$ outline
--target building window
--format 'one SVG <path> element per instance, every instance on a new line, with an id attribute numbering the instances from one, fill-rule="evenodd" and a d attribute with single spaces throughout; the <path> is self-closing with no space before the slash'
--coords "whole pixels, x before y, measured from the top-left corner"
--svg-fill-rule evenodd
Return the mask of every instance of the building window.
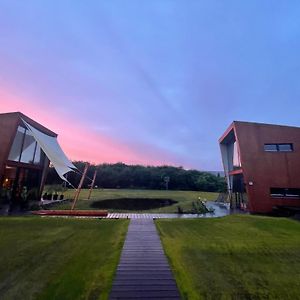
<path id="1" fill-rule="evenodd" d="M 44 161 L 45 155 L 30 132 L 26 129 L 20 126 L 19 126 L 16 133 L 8 158 L 8 160 L 12 161 L 25 163 L 30 164 L 41 165 Z"/>
<path id="2" fill-rule="evenodd" d="M 31 133 L 27 130 L 26 131 L 26 132 L 22 150 L 21 157 L 20 161 L 24 163 L 28 163 L 32 164 L 34 160 L 34 156 L 36 148 L 36 144 L 37 144 L 34 138 Z"/>
<path id="3" fill-rule="evenodd" d="M 291 198 L 300 198 L 300 188 L 270 188 L 270 193 L 271 197 L 275 198 L 277 197 L 282 198 L 280 197 Z"/>
<path id="4" fill-rule="evenodd" d="M 293 144 L 291 143 L 282 143 L 278 144 L 264 144 L 264 151 L 269 152 L 292 152 L 293 150 Z"/>
<path id="5" fill-rule="evenodd" d="M 272 152 L 276 152 L 278 151 L 277 148 L 277 144 L 265 144 L 264 147 L 264 151 Z"/>
<path id="6" fill-rule="evenodd" d="M 239 152 L 237 142 L 235 141 L 233 145 L 233 169 L 237 169 L 241 168 L 241 164 Z"/>
<path id="7" fill-rule="evenodd" d="M 289 152 L 293 151 L 293 144 L 278 144 L 278 151 L 281 152 Z"/>
<path id="8" fill-rule="evenodd" d="M 35 165 L 39 165 L 43 164 L 45 159 L 45 155 L 43 151 L 37 143 L 34 159 L 34 162 L 33 162 Z"/>
<path id="9" fill-rule="evenodd" d="M 20 159 L 21 152 L 24 139 L 25 128 L 24 128 L 20 126 L 17 129 L 17 130 L 11 149 L 8 158 L 8 160 L 14 161 L 18 162 Z"/>

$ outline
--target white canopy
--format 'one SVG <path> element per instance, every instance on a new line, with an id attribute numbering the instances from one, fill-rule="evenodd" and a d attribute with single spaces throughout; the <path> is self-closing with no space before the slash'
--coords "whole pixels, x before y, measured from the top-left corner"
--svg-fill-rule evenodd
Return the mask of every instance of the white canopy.
<path id="1" fill-rule="evenodd" d="M 49 136 L 43 133 L 32 126 L 22 119 L 22 120 L 37 142 L 40 147 L 44 152 L 53 165 L 60 178 L 68 182 L 68 180 L 63 176 L 70 171 L 74 171 L 76 168 L 69 159 L 68 159 L 58 143 L 57 138 Z"/>

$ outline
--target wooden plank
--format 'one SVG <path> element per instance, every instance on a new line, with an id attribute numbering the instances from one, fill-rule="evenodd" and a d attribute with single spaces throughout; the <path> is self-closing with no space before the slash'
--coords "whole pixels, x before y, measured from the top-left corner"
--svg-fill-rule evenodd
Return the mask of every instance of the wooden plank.
<path id="1" fill-rule="evenodd" d="M 141 278 L 143 279 L 139 279 L 133 280 L 134 279 L 120 280 L 115 280 L 113 286 L 137 286 L 141 285 L 146 286 L 156 286 L 156 290 L 157 289 L 161 288 L 157 286 L 165 286 L 176 287 L 176 284 L 174 280 L 172 279 L 153 279 Z"/>
<path id="2" fill-rule="evenodd" d="M 142 283 L 137 284 L 139 285 L 122 285 L 114 284 L 113 287 L 117 289 L 119 290 L 117 291 L 177 291 L 177 287 L 176 284 L 170 285 L 172 284 L 164 285 L 155 285 L 153 284 L 149 285 Z"/>
<path id="3" fill-rule="evenodd" d="M 110 297 L 113 298 L 122 299 L 126 298 L 135 299 L 147 299 L 150 297 L 158 299 L 162 299 L 166 297 L 170 298 L 172 297 L 175 299 L 180 299 L 179 295 L 177 290 L 173 291 L 174 290 L 168 291 L 157 290 L 155 291 L 128 291 L 120 290 L 122 291 L 114 290 L 111 293 Z"/>
<path id="4" fill-rule="evenodd" d="M 142 215 L 132 214 L 132 217 L 122 252 L 115 279 L 112 288 L 110 299 L 181 299 L 174 279 L 164 252 L 152 218 L 147 214 Z"/>
<path id="5" fill-rule="evenodd" d="M 143 273 L 135 273 L 129 272 L 131 273 L 125 273 L 119 274 L 115 277 L 115 281 L 126 281 L 131 282 L 129 281 L 134 280 L 134 282 L 137 280 L 147 279 L 149 283 L 154 280 L 160 280 L 162 283 L 163 284 L 165 280 L 169 280 L 174 281 L 172 273 L 156 273 L 152 274 L 147 272 Z"/>

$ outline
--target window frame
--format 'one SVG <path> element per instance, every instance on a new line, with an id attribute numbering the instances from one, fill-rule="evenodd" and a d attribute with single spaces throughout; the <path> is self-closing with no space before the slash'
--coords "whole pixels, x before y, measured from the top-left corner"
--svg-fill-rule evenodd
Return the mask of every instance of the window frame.
<path id="1" fill-rule="evenodd" d="M 300 188 L 277 188 L 271 187 L 270 190 L 270 197 L 275 198 L 289 198 L 300 199 Z"/>
<path id="2" fill-rule="evenodd" d="M 25 140 L 27 136 L 27 132 L 29 132 L 29 130 L 25 127 L 21 125 L 19 125 L 15 134 L 14 140 L 11 146 L 10 151 L 8 155 L 7 161 L 14 163 L 21 163 L 25 165 L 35 166 L 39 167 L 43 165 L 46 156 L 44 152 L 38 144 L 36 140 L 34 139 L 35 145 L 34 143 L 34 148 L 32 162 L 26 162 L 22 161 L 22 159 L 24 148 Z M 17 133 L 20 127 L 23 130 L 19 132 L 23 133 L 22 134 L 21 138 L 22 140 L 20 146 L 20 150 L 18 156 L 17 158 L 16 156 L 16 160 L 13 160 L 9 159 L 10 153 L 12 150 L 13 145 L 16 138 Z M 40 151 L 39 158 L 39 162 L 36 161 L 37 151 L 38 148 Z M 31 136 L 33 135 L 28 135 Z"/>
<path id="3" fill-rule="evenodd" d="M 278 150 L 278 152 L 292 152 L 294 151 L 293 144 L 294 143 L 279 143 L 281 144 L 277 144 Z M 288 145 L 290 146 L 289 150 L 286 150 L 280 149 L 280 146 L 286 146 Z"/>
<path id="4" fill-rule="evenodd" d="M 264 146 L 264 152 L 294 152 L 294 147 L 293 143 L 265 143 Z M 275 149 L 273 150 L 269 150 L 265 148 L 269 146 L 274 146 L 276 147 L 276 151 Z M 283 146 L 287 146 L 288 144 L 289 148 L 289 149 L 284 150 L 279 147 Z"/>
<path id="5" fill-rule="evenodd" d="M 264 144 L 264 152 L 278 152 L 277 144 Z M 275 146 L 275 149 L 273 150 L 269 150 L 265 148 L 269 146 Z"/>

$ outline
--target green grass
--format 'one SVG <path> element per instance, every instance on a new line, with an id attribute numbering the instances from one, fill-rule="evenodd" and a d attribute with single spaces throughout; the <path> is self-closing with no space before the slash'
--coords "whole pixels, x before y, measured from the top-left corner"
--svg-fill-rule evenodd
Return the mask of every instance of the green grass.
<path id="1" fill-rule="evenodd" d="M 266 217 L 234 215 L 222 218 L 210 219 L 182 220 L 160 220 L 156 221 L 157 226 L 160 233 L 165 250 L 175 274 L 176 280 L 182 295 L 183 299 L 300 299 L 300 223 L 294 220 Z"/>
<path id="2" fill-rule="evenodd" d="M 19 217 L 2 217 L 0 223 L 0 299 L 73 299 L 107 299 L 119 258 L 124 239 L 126 234 L 128 222 L 119 220 L 66 219 L 58 218 Z"/>
<path id="3" fill-rule="evenodd" d="M 125 198 L 162 198 L 171 199 L 176 201 L 179 203 L 164 207 L 147 210 L 147 212 L 164 213 L 177 213 L 178 209 L 176 208 L 179 206 L 185 211 L 192 209 L 192 202 L 197 200 L 199 198 L 209 200 L 216 200 L 218 196 L 218 193 L 201 192 L 193 191 L 176 191 L 154 190 L 141 190 L 119 189 L 101 189 L 97 190 L 94 190 L 91 197 L 91 200 L 85 200 L 88 195 L 88 190 L 82 190 L 79 200 L 76 205 L 76 209 L 91 209 L 90 205 L 93 201 L 100 200 L 112 199 Z M 69 209 L 72 205 L 69 203 L 64 203 L 62 204 L 58 204 L 50 208 L 57 209 Z M 142 212 L 142 210 L 137 211 L 122 209 L 123 210 L 113 209 L 109 209 L 109 211 L 114 212 Z M 74 190 L 68 190 L 65 194 L 65 198 L 73 199 L 74 195 Z"/>

